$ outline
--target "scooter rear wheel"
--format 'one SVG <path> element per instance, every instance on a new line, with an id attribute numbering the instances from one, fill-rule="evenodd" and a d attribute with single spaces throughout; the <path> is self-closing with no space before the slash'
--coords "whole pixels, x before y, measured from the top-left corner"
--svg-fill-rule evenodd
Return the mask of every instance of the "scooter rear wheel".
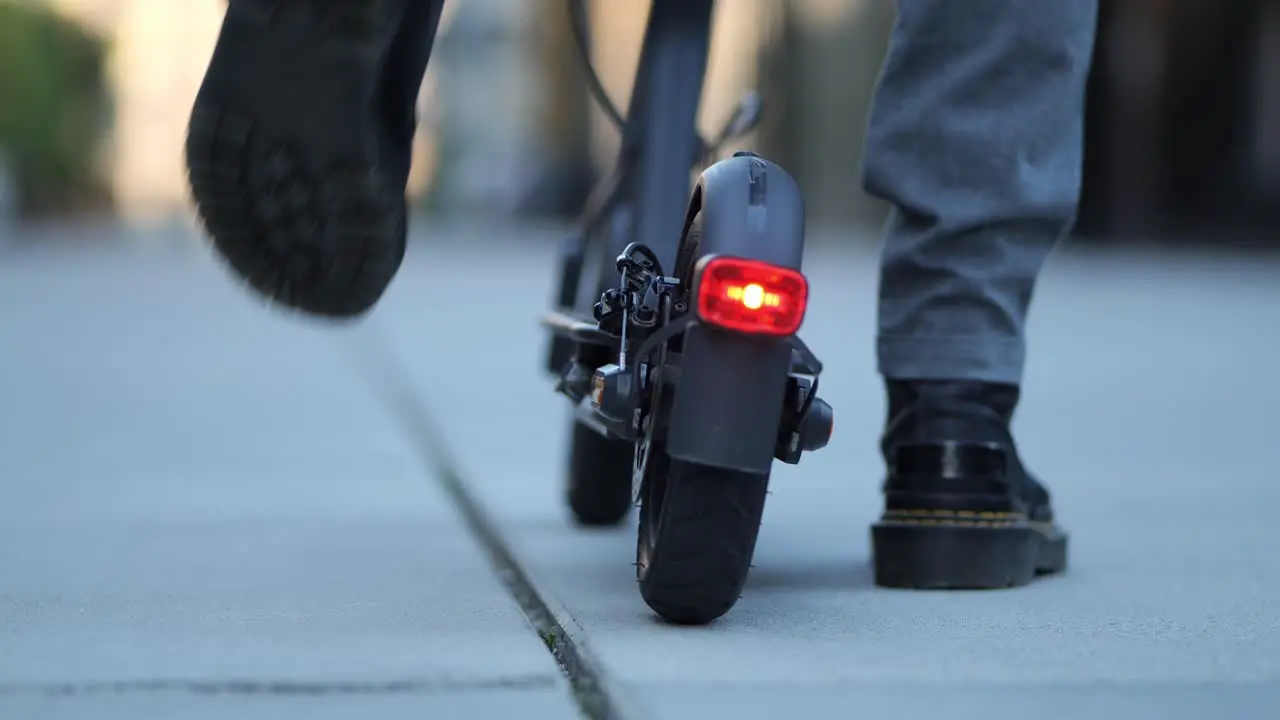
<path id="1" fill-rule="evenodd" d="M 661 438 L 651 437 L 646 441 L 653 444 L 643 471 L 637 551 L 637 576 L 643 600 L 660 616 L 675 624 L 704 625 L 726 614 L 738 601 L 749 573 L 765 504 L 769 475 L 747 473 L 670 460 Z M 675 272 L 680 279 L 690 277 L 701 246 L 702 218 L 700 211 L 693 219 L 678 250 Z"/>
<path id="2" fill-rule="evenodd" d="M 566 494 L 568 503 L 575 523 L 585 527 L 605 527 L 616 526 L 626 518 L 633 504 L 631 479 L 634 462 L 634 445 L 628 441 L 605 437 L 576 420 L 571 422 Z"/>
<path id="3" fill-rule="evenodd" d="M 704 625 L 726 614 L 738 602 L 750 570 L 765 503 L 769 477 L 673 461 L 655 451 L 642 500 L 637 548 L 637 576 L 642 598 L 658 615 L 675 624 Z"/>

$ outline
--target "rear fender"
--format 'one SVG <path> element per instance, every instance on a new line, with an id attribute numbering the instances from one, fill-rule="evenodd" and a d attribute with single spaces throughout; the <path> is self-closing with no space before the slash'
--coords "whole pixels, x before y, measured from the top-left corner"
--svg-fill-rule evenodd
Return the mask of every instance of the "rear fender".
<path id="1" fill-rule="evenodd" d="M 780 426 L 792 353 L 789 338 L 746 335 L 694 322 L 684 334 L 680 379 L 674 394 L 666 450 L 676 460 L 760 474 L 770 471 Z M 701 210 L 702 232 L 699 255 L 723 255 L 757 260 L 792 269 L 800 269 L 804 242 L 804 211 L 800 192 L 794 180 L 783 169 L 753 154 L 740 153 L 707 169 L 699 178 L 686 217 L 686 229 Z"/>

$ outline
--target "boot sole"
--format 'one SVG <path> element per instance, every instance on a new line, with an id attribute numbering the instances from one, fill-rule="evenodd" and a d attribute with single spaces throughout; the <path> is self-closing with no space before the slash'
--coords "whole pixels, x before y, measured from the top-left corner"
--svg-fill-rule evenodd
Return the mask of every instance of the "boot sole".
<path id="1" fill-rule="evenodd" d="M 1064 572 L 1067 566 L 1068 534 L 1056 525 L 1016 519 L 962 519 L 954 516 L 938 517 L 932 513 L 923 513 L 922 517 L 910 519 L 891 517 L 873 525 L 871 532 L 875 582 L 882 587 L 912 589 L 998 589 L 1025 585 L 1040 575 Z"/>
<path id="2" fill-rule="evenodd" d="M 186 146 L 189 181 L 197 211 L 217 251 L 248 285 L 270 300 L 315 315 L 343 318 L 363 314 L 381 298 L 400 266 L 405 251 L 403 192 L 379 174 L 377 136 L 373 106 L 375 89 L 400 0 L 231 0 L 218 41 L 191 115 Z"/>

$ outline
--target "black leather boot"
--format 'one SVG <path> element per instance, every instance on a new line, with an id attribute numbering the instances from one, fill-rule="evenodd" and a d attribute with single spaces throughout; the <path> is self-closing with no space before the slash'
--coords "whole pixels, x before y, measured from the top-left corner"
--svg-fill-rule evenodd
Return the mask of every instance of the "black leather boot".
<path id="1" fill-rule="evenodd" d="M 1018 386 L 965 381 L 887 381 L 889 415 L 881 445 L 887 468 L 884 515 L 872 528 L 873 559 L 877 586 L 920 589 L 980 589 L 1025 585 L 1039 574 L 1061 572 L 1067 566 L 1067 533 L 1055 523 L 1048 490 L 1022 466 L 1009 426 L 1019 398 Z"/>
<path id="2" fill-rule="evenodd" d="M 414 106 L 443 0 L 323 1 L 282 3 L 259 0 L 231 0 L 207 71 L 193 107 L 186 146 L 190 186 L 195 205 L 216 250 L 253 290 L 278 304 L 320 317 L 353 318 L 368 312 L 383 295 L 399 269 L 405 250 L 404 178 L 408 175 Z"/>

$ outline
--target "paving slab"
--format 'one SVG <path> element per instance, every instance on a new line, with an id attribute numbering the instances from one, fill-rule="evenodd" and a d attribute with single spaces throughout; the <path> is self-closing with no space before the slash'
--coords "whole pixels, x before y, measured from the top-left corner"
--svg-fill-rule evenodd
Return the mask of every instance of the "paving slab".
<path id="1" fill-rule="evenodd" d="M 442 230 L 413 247 L 401 278 L 367 330 L 369 343 L 386 342 L 410 364 L 416 389 L 437 418 L 464 474 L 537 578 L 565 605 L 612 678 L 650 717 L 842 717 L 865 710 L 887 717 L 925 717 L 933 706 L 955 707 L 957 717 L 1161 717 L 1258 717 L 1257 708 L 1280 706 L 1280 559 L 1274 551 L 1274 519 L 1280 508 L 1275 462 L 1280 384 L 1273 369 L 1280 352 L 1280 264 L 1273 260 L 1130 253 L 1062 253 L 1049 264 L 1035 300 L 1025 398 L 1017 423 L 1024 454 L 1054 488 L 1061 517 L 1073 534 L 1071 572 L 1019 590 L 978 593 L 912 593 L 875 589 L 869 575 L 867 526 L 878 514 L 880 467 L 875 445 L 885 406 L 874 370 L 875 254 L 815 241 L 807 261 L 814 292 L 804 335 L 827 365 L 822 392 L 837 409 L 836 435 L 830 448 L 775 472 L 753 573 L 744 597 L 731 614 L 706 629 L 665 627 L 643 604 L 634 588 L 634 525 L 600 533 L 573 530 L 566 521 L 561 482 L 569 410 L 540 372 L 545 341 L 536 324 L 551 295 L 553 252 L 540 234 L 479 227 L 463 238 Z"/>
<path id="2" fill-rule="evenodd" d="M 428 473 L 420 451 L 363 382 L 348 350 L 350 328 L 300 321 L 255 303 L 183 235 L 135 243 L 125 230 L 109 229 L 22 247 L 0 257 L 0 718 L 58 718 L 570 718 L 579 716 L 563 676 Z"/>
<path id="3" fill-rule="evenodd" d="M 5 698 L 0 704 L 0 712 L 4 717 L 25 720 L 99 720 L 103 718 L 181 718 L 185 720 L 272 720 L 296 718 L 311 720 L 362 720 L 366 718 L 390 718 L 409 720 L 444 718 L 499 720 L 512 717 L 553 718 L 576 717 L 566 711 L 564 693 L 548 689 L 528 691 L 461 690 L 381 696 L 293 697 L 220 696 L 192 698 L 184 693 L 80 698 Z"/>

